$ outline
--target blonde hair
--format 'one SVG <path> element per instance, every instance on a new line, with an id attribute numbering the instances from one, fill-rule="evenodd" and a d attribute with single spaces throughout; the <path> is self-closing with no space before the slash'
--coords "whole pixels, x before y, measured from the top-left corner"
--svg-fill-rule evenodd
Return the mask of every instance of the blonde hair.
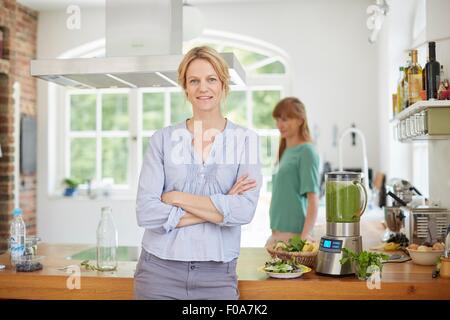
<path id="1" fill-rule="evenodd" d="M 186 95 L 186 88 L 187 90 L 186 81 L 186 76 L 187 70 L 191 62 L 197 59 L 201 59 L 205 60 L 211 64 L 217 74 L 219 79 L 222 82 L 224 93 L 223 99 L 228 95 L 229 89 L 229 81 L 230 77 L 227 63 L 220 55 L 217 51 L 210 47 L 206 46 L 202 46 L 198 47 L 193 47 L 190 51 L 186 53 L 178 68 L 178 82 L 184 90 Z"/>
<path id="2" fill-rule="evenodd" d="M 307 119 L 306 110 L 304 105 L 298 98 L 294 97 L 286 97 L 278 102 L 274 109 L 272 113 L 272 117 L 276 119 L 285 116 L 290 119 L 295 118 L 303 120 L 303 124 L 299 127 L 299 136 L 304 140 L 311 143 L 311 137 Z M 280 161 L 281 157 L 284 152 L 286 148 L 286 138 L 281 138 L 280 140 L 278 156 L 278 162 Z"/>

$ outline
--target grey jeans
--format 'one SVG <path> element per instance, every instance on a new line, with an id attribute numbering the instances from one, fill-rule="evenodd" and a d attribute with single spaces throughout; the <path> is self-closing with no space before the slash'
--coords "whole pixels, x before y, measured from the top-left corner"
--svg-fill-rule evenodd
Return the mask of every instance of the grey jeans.
<path id="1" fill-rule="evenodd" d="M 161 259 L 153 255 L 142 249 L 134 277 L 134 297 L 138 300 L 150 299 L 155 300 L 159 299 L 168 300 L 237 300 L 239 296 L 236 271 L 237 259 L 231 261 L 226 263 L 210 261 L 188 262 Z"/>

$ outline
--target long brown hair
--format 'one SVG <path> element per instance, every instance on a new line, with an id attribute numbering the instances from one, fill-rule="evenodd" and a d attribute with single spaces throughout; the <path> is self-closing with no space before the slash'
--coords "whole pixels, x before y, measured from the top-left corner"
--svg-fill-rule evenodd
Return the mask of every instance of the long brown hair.
<path id="1" fill-rule="evenodd" d="M 303 120 L 303 124 L 299 127 L 299 136 L 304 140 L 311 143 L 311 137 L 307 119 L 306 110 L 304 105 L 298 98 L 294 97 L 286 97 L 278 102 L 274 109 L 271 116 L 275 119 L 284 116 L 288 118 L 295 118 Z M 286 148 L 286 139 L 281 137 L 280 141 L 277 162 L 279 162 Z"/>

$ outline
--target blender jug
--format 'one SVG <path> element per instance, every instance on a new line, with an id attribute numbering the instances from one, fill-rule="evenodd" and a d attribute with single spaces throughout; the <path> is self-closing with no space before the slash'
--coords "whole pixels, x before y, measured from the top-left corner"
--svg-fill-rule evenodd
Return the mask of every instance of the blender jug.
<path id="1" fill-rule="evenodd" d="M 360 217 L 366 209 L 367 203 L 367 192 L 362 182 L 361 173 L 342 171 L 340 172 L 333 172 L 326 174 L 326 214 L 327 222 L 334 223 L 356 223 L 360 221 Z"/>

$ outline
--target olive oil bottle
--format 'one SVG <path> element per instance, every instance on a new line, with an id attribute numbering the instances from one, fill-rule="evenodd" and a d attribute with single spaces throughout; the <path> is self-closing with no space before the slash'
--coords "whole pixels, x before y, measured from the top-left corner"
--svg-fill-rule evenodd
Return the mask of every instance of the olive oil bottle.
<path id="1" fill-rule="evenodd" d="M 407 71 L 408 87 L 408 102 L 410 106 L 416 102 L 421 100 L 420 93 L 423 87 L 422 72 L 423 72 L 421 67 L 417 61 L 417 50 L 412 50 L 411 55 L 412 63 L 410 67 Z"/>

